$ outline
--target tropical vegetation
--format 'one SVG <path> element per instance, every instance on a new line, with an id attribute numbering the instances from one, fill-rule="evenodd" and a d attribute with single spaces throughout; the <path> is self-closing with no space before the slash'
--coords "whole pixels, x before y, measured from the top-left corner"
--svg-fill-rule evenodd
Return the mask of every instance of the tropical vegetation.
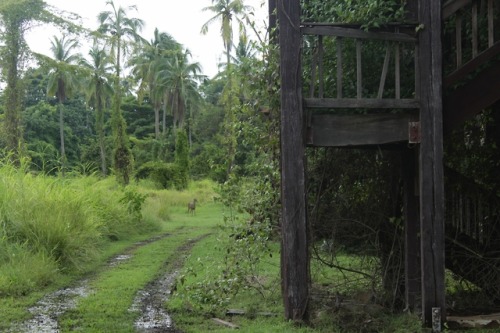
<path id="1" fill-rule="evenodd" d="M 241 321 L 254 320 L 262 310 L 271 316 L 282 311 L 279 294 L 280 191 L 279 71 L 276 45 L 268 42 L 268 34 L 257 31 L 248 6 L 241 0 L 213 0 L 204 10 L 213 14 L 211 20 L 200 22 L 201 32 L 219 28 L 226 58 L 213 78 L 205 76 L 199 63 L 192 60 L 190 51 L 167 32 L 156 29 L 151 37 L 141 35 L 144 24 L 135 7 L 124 8 L 109 0 L 97 18 L 98 28 L 92 31 L 52 12 L 43 0 L 4 0 L 0 5 L 0 304 L 4 309 L 18 296 L 30 306 L 42 291 L 69 283 L 98 267 L 93 261 L 105 261 L 117 247 L 175 229 L 182 234 L 176 246 L 190 238 L 180 232 L 185 226 L 184 204 L 194 198 L 211 209 L 210 226 L 190 229 L 191 235 L 212 234 L 196 245 L 177 281 L 177 291 L 168 307 L 183 327 L 203 327 L 206 316 L 222 316 L 229 306 L 243 307 L 247 314 Z M 308 209 L 311 237 L 311 288 L 317 297 L 311 300 L 310 325 L 328 331 L 340 322 L 339 331 L 381 329 L 396 331 L 387 318 L 403 310 L 403 241 L 401 189 L 401 156 L 390 150 L 310 148 L 306 150 L 308 170 Z M 499 117 L 486 113 L 471 122 L 446 151 L 448 165 L 487 184 L 497 184 L 498 136 L 486 135 L 486 128 L 495 128 Z M 360 23 L 365 30 L 404 18 L 404 7 L 399 0 L 369 0 L 365 6 L 352 1 L 328 2 L 313 0 L 304 2 L 304 19 L 319 22 L 326 19 L 352 24 Z M 50 40 L 52 55 L 31 53 L 24 35 L 34 24 L 54 24 L 61 32 Z M 338 305 L 345 296 L 384 305 L 385 309 L 374 308 L 374 314 L 341 312 Z M 281 321 L 258 318 L 261 323 L 277 326 L 276 331 L 312 331 L 307 327 L 295 328 Z M 377 86 L 380 73 L 364 72 L 366 90 Z M 83 325 L 78 313 L 71 313 L 64 324 L 67 330 Z M 380 45 L 367 49 L 366 64 L 380 60 Z M 159 269 L 157 265 L 135 281 L 134 289 L 153 277 Z M 325 68 L 326 89 L 334 89 L 336 74 Z M 400 317 L 401 325 L 415 328 L 414 317 Z M 346 68 L 356 49 L 346 42 Z M 83 305 L 92 308 L 106 297 L 98 295 Z M 303 52 L 310 55 L 315 51 L 306 38 Z M 325 53 L 335 53 L 334 45 L 325 41 Z M 14 308 L 5 318 L 21 318 Z M 455 285 L 462 293 L 470 292 L 459 281 Z M 346 94 L 355 92 L 355 86 L 346 84 Z M 77 40 L 92 40 L 91 45 L 78 45 Z M 414 65 L 410 62 L 402 64 L 402 73 Z M 355 71 L 345 71 L 345 76 L 355 76 Z M 304 60 L 304 69 L 313 65 Z M 487 173 L 476 166 L 489 167 Z M 171 209 L 177 212 L 172 222 Z M 111 272 L 110 281 L 119 274 Z M 463 159 L 463 150 L 471 156 Z M 132 289 L 125 291 L 132 298 Z"/>

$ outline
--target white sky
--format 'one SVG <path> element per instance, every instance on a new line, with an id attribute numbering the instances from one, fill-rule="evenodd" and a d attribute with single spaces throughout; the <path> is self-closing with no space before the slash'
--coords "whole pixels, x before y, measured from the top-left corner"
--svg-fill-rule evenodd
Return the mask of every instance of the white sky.
<path id="1" fill-rule="evenodd" d="M 128 17 L 141 18 L 145 23 L 144 28 L 140 34 L 148 41 L 152 40 L 154 28 L 158 28 L 160 32 L 166 32 L 173 36 L 175 40 L 182 44 L 192 52 L 192 62 L 199 62 L 202 66 L 202 70 L 205 75 L 212 77 L 217 73 L 217 64 L 224 61 L 222 40 L 220 36 L 220 25 L 215 23 L 209 27 L 208 35 L 200 35 L 201 26 L 214 15 L 208 11 L 203 12 L 202 9 L 211 5 L 211 0 L 113 0 L 116 7 L 122 6 L 127 12 Z M 97 26 L 97 16 L 100 12 L 112 10 L 111 6 L 106 5 L 106 0 L 45 0 L 47 4 L 62 10 L 79 14 L 83 19 L 83 25 L 94 30 Z M 27 34 L 27 40 L 31 50 L 49 55 L 50 39 L 55 35 L 61 38 L 61 33 L 51 27 L 43 26 L 35 28 L 32 32 Z M 255 9 L 255 20 L 264 35 L 264 27 L 267 23 L 267 0 L 245 0 L 245 4 Z M 137 11 L 126 9 L 131 5 L 137 5 Z M 81 49 L 83 56 L 87 53 L 88 49 Z"/>

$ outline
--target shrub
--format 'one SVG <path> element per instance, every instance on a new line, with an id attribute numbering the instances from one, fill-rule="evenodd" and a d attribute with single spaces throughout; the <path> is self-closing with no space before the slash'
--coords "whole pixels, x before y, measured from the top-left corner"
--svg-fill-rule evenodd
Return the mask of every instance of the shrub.
<path id="1" fill-rule="evenodd" d="M 158 162 L 151 161 L 153 162 L 148 162 L 139 167 L 135 175 L 136 180 L 143 179 L 149 179 L 156 183 L 158 187 L 163 189 L 176 188 L 180 187 L 182 184 L 179 168 L 174 164 L 170 163 Z"/>

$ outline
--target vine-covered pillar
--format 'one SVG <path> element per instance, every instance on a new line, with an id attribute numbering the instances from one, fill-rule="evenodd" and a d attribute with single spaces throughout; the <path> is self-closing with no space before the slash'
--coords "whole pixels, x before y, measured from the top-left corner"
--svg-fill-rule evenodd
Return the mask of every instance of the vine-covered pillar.
<path id="1" fill-rule="evenodd" d="M 420 0 L 418 8 L 419 13 L 418 40 L 419 95 L 420 101 L 421 140 L 419 157 L 420 177 L 420 226 L 421 248 L 422 298 L 423 321 L 425 326 L 433 326 L 433 331 L 440 330 L 436 325 L 441 326 L 445 320 L 445 267 L 444 248 L 445 244 L 444 223 L 444 187 L 443 164 L 443 121 L 442 90 L 442 2 L 434 0 Z"/>
<path id="2" fill-rule="evenodd" d="M 300 4 L 299 0 L 277 0 L 279 27 L 280 63 L 281 79 L 281 187 L 282 221 L 281 274 L 282 284 L 282 292 L 286 319 L 297 321 L 303 321 L 307 316 L 309 289 L 309 265 L 307 223 L 306 212 L 304 118 L 302 107 L 301 84 L 301 70 L 300 59 L 301 53 Z"/>

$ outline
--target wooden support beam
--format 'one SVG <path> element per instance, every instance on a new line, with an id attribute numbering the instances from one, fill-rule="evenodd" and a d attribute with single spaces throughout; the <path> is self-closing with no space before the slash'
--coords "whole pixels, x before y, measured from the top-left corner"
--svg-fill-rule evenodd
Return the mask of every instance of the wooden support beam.
<path id="1" fill-rule="evenodd" d="M 408 141 L 409 135 L 409 122 L 418 121 L 418 113 L 412 113 L 386 114 L 356 115 L 346 115 L 320 114 L 312 115 L 308 136 L 308 140 L 307 144 L 312 146 L 343 147 L 374 145 L 378 145 Z"/>
<path id="2" fill-rule="evenodd" d="M 301 52 L 300 5 L 299 0 L 278 0 L 277 4 L 279 23 L 279 30 L 281 81 L 281 182 L 282 228 L 281 265 L 282 291 L 286 319 L 299 322 L 307 319 L 309 291 L 309 265 L 306 205 L 305 170 L 305 130 L 301 91 L 302 87 L 300 64 Z"/>
<path id="3" fill-rule="evenodd" d="M 315 35 L 320 35 L 341 37 L 361 39 L 380 40 L 392 41 L 397 42 L 410 42 L 412 43 L 416 41 L 416 38 L 410 35 L 404 33 L 384 32 L 378 32 L 366 31 L 359 29 L 350 28 L 335 26 L 317 25 L 312 26 L 306 26 L 302 27 L 302 31 L 304 34 Z"/>
<path id="4" fill-rule="evenodd" d="M 405 291 L 406 309 L 413 313 L 418 307 L 417 302 L 421 293 L 421 275 L 419 261 L 420 257 L 419 234 L 420 225 L 419 210 L 418 185 L 417 160 L 418 150 L 407 149 L 403 153 L 403 164 L 404 209 L 405 231 Z"/>
<path id="5" fill-rule="evenodd" d="M 461 86 L 453 91 L 444 98 L 444 127 L 445 135 L 449 133 L 467 120 L 471 118 L 500 99 L 499 90 L 500 92 L 500 62 L 494 62 L 487 68 L 479 73 L 474 79 Z"/>
<path id="6" fill-rule="evenodd" d="M 421 138 L 419 163 L 420 169 L 420 225 L 421 247 L 422 297 L 423 324 L 428 327 L 432 327 L 432 308 L 440 308 L 441 323 L 445 322 L 446 307 L 445 302 L 444 220 L 444 190 L 443 159 L 442 70 L 442 1 L 428 0 L 420 0 L 419 7 L 419 22 L 423 27 L 418 36 L 418 48 L 419 78 Z"/>
<path id="7" fill-rule="evenodd" d="M 475 71 L 476 71 L 483 65 L 488 62 L 494 62 L 495 58 L 500 54 L 500 42 L 496 42 L 493 46 L 478 54 L 478 56 L 472 59 L 456 70 L 449 74 L 445 77 L 443 83 L 445 88 L 449 87 L 465 79 L 469 75 Z"/>
<path id="8" fill-rule="evenodd" d="M 336 109 L 334 108 L 356 108 L 379 109 L 418 109 L 419 105 L 419 101 L 415 99 L 391 99 L 387 98 L 383 99 L 369 98 L 328 98 L 304 98 L 304 108 Z"/>

